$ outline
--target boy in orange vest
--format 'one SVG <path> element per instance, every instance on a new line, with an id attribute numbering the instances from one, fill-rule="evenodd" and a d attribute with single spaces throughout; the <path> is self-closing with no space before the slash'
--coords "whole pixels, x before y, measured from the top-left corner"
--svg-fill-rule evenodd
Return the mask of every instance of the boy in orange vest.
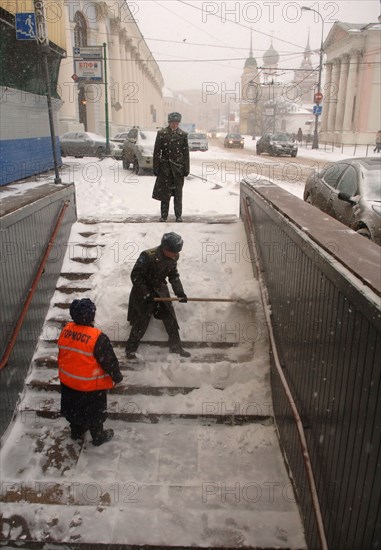
<path id="1" fill-rule="evenodd" d="M 94 445 L 98 446 L 112 439 L 114 433 L 112 429 L 104 430 L 103 424 L 107 416 L 107 390 L 123 380 L 119 367 L 119 363 L 109 339 L 100 329 L 95 328 L 93 324 L 95 317 L 96 306 L 89 298 L 74 300 L 70 307 L 70 312 L 73 322 L 69 322 L 63 329 L 58 340 L 58 360 L 59 376 L 61 384 L 61 414 L 70 422 L 71 434 L 72 439 L 81 439 L 88 429 L 92 436 Z"/>

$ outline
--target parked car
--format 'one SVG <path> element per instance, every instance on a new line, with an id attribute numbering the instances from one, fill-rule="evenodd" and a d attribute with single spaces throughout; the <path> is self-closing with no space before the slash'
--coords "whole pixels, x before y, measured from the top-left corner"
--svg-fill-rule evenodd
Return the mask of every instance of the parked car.
<path id="1" fill-rule="evenodd" d="M 208 141 L 207 137 L 205 133 L 194 132 L 190 132 L 189 134 L 188 132 L 188 142 L 189 150 L 192 151 L 207 151 L 208 149 Z"/>
<path id="2" fill-rule="evenodd" d="M 129 131 L 132 128 L 128 128 L 128 130 L 124 132 L 118 133 L 109 140 L 114 143 L 116 147 L 114 151 L 113 149 L 113 154 L 114 158 L 118 160 L 122 159 L 123 144 L 128 135 Z"/>
<path id="3" fill-rule="evenodd" d="M 265 152 L 271 155 L 277 156 L 284 155 L 291 155 L 291 157 L 297 157 L 298 147 L 293 138 L 289 134 L 285 133 L 270 133 L 264 135 L 257 141 L 256 146 L 256 151 L 258 155 Z"/>
<path id="4" fill-rule="evenodd" d="M 86 132 L 68 132 L 59 137 L 62 156 L 75 156 L 76 158 L 80 158 L 87 156 L 102 158 L 106 155 L 106 137 L 94 133 Z M 110 150 L 112 156 L 116 148 L 116 144 L 110 141 Z"/>
<path id="5" fill-rule="evenodd" d="M 304 200 L 348 226 L 358 233 L 381 245 L 381 182 L 380 178 L 381 168 L 381 159 L 377 156 L 367 158 L 354 158 L 336 162 L 329 165 L 322 170 L 311 173 L 306 182 L 303 196 Z"/>
<path id="6" fill-rule="evenodd" d="M 134 127 L 129 131 L 126 139 L 123 144 L 122 156 L 123 166 L 124 169 L 128 169 L 132 163 L 133 171 L 137 174 L 141 174 L 146 170 L 153 171 L 153 154 L 154 146 L 157 134 L 157 131 L 151 129 L 147 130 Z"/>
<path id="7" fill-rule="evenodd" d="M 224 141 L 224 147 L 229 148 L 233 148 L 235 147 L 240 148 L 244 148 L 244 138 L 238 133 L 229 133 L 225 136 Z"/>

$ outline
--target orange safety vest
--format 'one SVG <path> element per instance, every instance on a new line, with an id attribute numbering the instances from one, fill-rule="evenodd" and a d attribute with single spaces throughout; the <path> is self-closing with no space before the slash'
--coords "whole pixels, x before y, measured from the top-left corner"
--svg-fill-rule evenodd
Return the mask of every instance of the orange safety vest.
<path id="1" fill-rule="evenodd" d="M 114 384 L 110 375 L 105 372 L 94 356 L 94 350 L 96 342 L 102 331 L 91 326 L 78 325 L 70 321 L 63 329 L 58 340 L 58 346 L 59 350 L 58 357 L 59 378 L 62 383 L 71 388 L 80 391 L 92 391 L 108 389 L 112 388 Z"/>

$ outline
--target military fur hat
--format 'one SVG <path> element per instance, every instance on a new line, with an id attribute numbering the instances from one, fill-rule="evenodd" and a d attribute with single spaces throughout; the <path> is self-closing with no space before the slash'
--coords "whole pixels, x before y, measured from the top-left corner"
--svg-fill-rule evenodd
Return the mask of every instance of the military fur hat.
<path id="1" fill-rule="evenodd" d="M 80 300 L 77 299 L 72 302 L 70 306 L 70 314 L 73 320 L 77 324 L 89 324 L 93 322 L 95 317 L 96 307 L 94 303 L 88 298 L 85 298 Z"/>
<path id="2" fill-rule="evenodd" d="M 166 250 L 170 251 L 171 252 L 177 253 L 181 251 L 183 247 L 183 240 L 181 236 L 173 232 L 169 232 L 171 233 L 165 233 L 162 238 L 161 242 L 161 246 Z"/>
<path id="3" fill-rule="evenodd" d="M 182 118 L 181 114 L 177 112 L 173 112 L 168 115 L 168 122 L 181 122 L 181 118 Z"/>

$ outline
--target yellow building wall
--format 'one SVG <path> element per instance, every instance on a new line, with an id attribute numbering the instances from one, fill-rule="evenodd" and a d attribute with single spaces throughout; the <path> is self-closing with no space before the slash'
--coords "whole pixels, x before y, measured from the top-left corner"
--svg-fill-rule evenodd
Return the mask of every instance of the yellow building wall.
<path id="1" fill-rule="evenodd" d="M 50 0 L 45 3 L 45 16 L 47 24 L 48 39 L 62 49 L 66 51 L 65 24 L 65 9 L 63 0 Z M 0 0 L 0 8 L 14 15 L 18 13 L 34 12 L 34 4 L 33 0 Z"/>

